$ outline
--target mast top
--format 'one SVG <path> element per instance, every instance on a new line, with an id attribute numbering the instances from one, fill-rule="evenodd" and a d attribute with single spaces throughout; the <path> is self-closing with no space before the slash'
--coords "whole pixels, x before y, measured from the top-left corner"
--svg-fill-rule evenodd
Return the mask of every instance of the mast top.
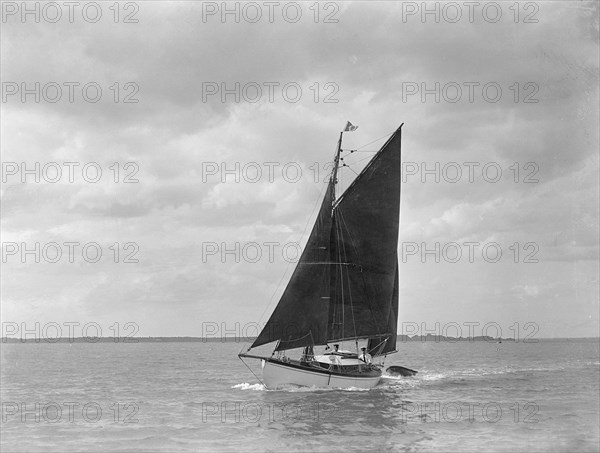
<path id="1" fill-rule="evenodd" d="M 335 201 L 335 184 L 337 184 L 337 174 L 339 167 L 340 158 L 342 142 L 343 132 L 345 131 L 341 131 L 337 146 L 336 154 L 334 160 L 334 167 L 331 175 L 330 182 L 333 182 L 333 198 Z"/>

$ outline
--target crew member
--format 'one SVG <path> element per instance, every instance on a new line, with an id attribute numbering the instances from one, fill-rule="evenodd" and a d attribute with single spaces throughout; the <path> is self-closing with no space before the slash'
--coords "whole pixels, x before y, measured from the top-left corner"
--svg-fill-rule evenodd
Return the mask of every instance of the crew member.
<path id="1" fill-rule="evenodd" d="M 366 347 L 362 347 L 361 349 L 361 353 L 359 356 L 359 360 L 360 360 L 368 364 L 371 364 L 372 362 L 372 356 L 366 352 Z"/>

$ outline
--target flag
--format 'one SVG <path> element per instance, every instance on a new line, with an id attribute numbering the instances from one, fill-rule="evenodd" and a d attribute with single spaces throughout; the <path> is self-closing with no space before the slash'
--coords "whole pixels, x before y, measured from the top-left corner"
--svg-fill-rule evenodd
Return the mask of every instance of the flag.
<path id="1" fill-rule="evenodd" d="M 352 125 L 352 123 L 348 121 L 345 127 L 344 131 L 355 131 L 358 127 L 359 126 Z"/>

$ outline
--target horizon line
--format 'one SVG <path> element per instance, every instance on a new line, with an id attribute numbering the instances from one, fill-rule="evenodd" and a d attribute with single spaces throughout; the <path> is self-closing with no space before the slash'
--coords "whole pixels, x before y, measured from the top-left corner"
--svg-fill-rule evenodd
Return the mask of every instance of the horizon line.
<path id="1" fill-rule="evenodd" d="M 95 341 L 104 340 L 111 340 L 115 342 L 135 342 L 132 340 L 149 339 L 185 339 L 208 340 L 243 340 L 247 341 L 254 340 L 258 337 L 243 337 L 229 336 L 213 337 L 191 336 L 187 335 L 181 336 L 175 336 L 161 335 L 159 336 L 146 336 L 124 337 L 104 336 L 100 337 L 90 336 L 68 337 L 45 337 L 33 338 L 11 337 L 1 337 L 1 341 L 4 343 L 11 341 L 17 341 L 22 342 L 31 341 L 33 342 L 45 340 L 51 342 L 57 342 L 61 340 L 92 339 Z M 435 337 L 457 339 L 484 338 L 489 338 L 495 340 L 502 340 L 518 342 L 533 342 L 533 340 L 570 339 L 596 339 L 600 340 L 600 336 L 562 337 L 547 337 L 525 338 L 516 339 L 512 337 L 496 337 L 480 335 L 478 336 L 456 337 L 430 334 L 424 335 L 409 335 L 401 334 L 396 337 L 418 338 Z"/>

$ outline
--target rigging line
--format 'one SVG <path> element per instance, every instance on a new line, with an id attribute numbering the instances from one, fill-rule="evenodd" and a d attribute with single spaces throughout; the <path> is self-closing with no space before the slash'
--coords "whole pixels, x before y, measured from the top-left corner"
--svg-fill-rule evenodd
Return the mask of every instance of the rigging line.
<path id="1" fill-rule="evenodd" d="M 352 165 L 356 165 L 368 159 L 372 159 L 372 156 L 367 156 L 362 158 L 350 163 L 351 164 L 346 164 L 345 158 L 341 158 L 342 161 L 344 161 L 343 165 L 340 167 L 348 167 L 354 174 L 358 176 L 359 174 L 350 166 Z M 375 153 L 378 151 L 370 151 L 369 152 Z M 347 154 L 346 158 L 350 157 Z"/>
<path id="2" fill-rule="evenodd" d="M 377 330 L 377 335 L 381 335 L 379 330 L 379 326 L 378 321 L 374 314 L 372 303 L 372 299 L 366 282 L 364 273 L 362 271 L 362 264 L 361 266 L 361 273 L 360 273 L 366 297 L 370 312 Z M 356 255 L 358 263 L 362 263 L 363 262 L 351 232 L 346 223 L 343 214 L 341 210 L 337 210 L 346 229 L 350 238 L 350 243 L 352 246 Z"/>
<path id="3" fill-rule="evenodd" d="M 383 349 L 382 346 L 383 345 L 388 341 L 388 338 L 385 339 L 379 343 L 374 347 L 373 346 L 372 351 L 375 351 L 380 348 Z M 376 352 L 380 352 L 382 351 L 378 351 Z M 383 338 L 382 336 L 381 338 Z"/>
<path id="4" fill-rule="evenodd" d="M 401 133 L 401 128 L 404 123 L 402 124 L 395 132 L 391 134 L 386 141 L 378 151 L 361 171 L 361 172 L 350 184 L 342 194 L 336 201 L 333 208 L 335 209 L 341 203 L 344 198 L 353 188 L 357 184 L 360 179 L 368 170 L 381 155 L 381 154 L 386 147 L 391 141 L 395 135 L 399 132 Z"/>
<path id="5" fill-rule="evenodd" d="M 351 164 L 346 164 L 345 161 L 341 168 L 347 167 L 348 168 L 357 176 L 359 175 L 351 166 L 351 165 L 355 165 L 360 163 L 361 162 L 371 158 L 371 156 L 367 156 L 367 157 L 360 159 L 354 162 L 351 162 Z"/>
<path id="6" fill-rule="evenodd" d="M 380 140 L 389 136 L 395 132 L 395 130 L 389 133 L 370 142 L 355 149 L 357 150 L 357 151 L 367 146 Z"/>
<path id="7" fill-rule="evenodd" d="M 361 335 L 354 337 L 356 336 L 343 337 L 343 336 L 330 339 L 331 340 L 339 341 L 341 342 L 350 340 L 354 340 L 355 338 L 360 339 L 367 339 L 367 341 L 370 337 L 367 335 Z"/>
<path id="8" fill-rule="evenodd" d="M 351 163 L 351 165 L 354 165 L 364 161 L 371 158 L 371 156 L 367 156 L 363 158 L 358 160 Z"/>
<path id="9" fill-rule="evenodd" d="M 238 356 L 238 357 L 251 372 L 266 389 L 266 385 L 263 382 L 254 372 L 243 359 L 243 358 Z"/>
<path id="10" fill-rule="evenodd" d="M 358 176 L 358 173 L 349 165 L 345 163 L 342 166 L 342 168 L 346 167 L 350 169 L 353 173 Z"/>
<path id="11" fill-rule="evenodd" d="M 290 342 L 297 341 L 310 336 L 312 339 L 312 330 L 310 330 L 307 334 L 303 335 L 300 337 L 293 338 L 289 340 L 279 340 L 279 342 L 278 346 L 283 342 L 284 344 Z M 313 338 L 313 342 L 314 344 L 314 340 Z"/>
<path id="12" fill-rule="evenodd" d="M 354 335 L 356 337 L 357 333 L 356 330 L 356 324 L 354 314 L 352 299 L 351 291 L 351 287 L 349 275 L 349 271 L 347 271 L 348 276 L 349 290 L 349 296 L 352 319 Z M 342 242 L 345 257 L 347 258 L 346 248 L 345 246 L 345 242 L 346 241 Z M 345 220 L 343 219 L 343 215 L 340 211 L 340 216 L 343 223 L 345 226 Z M 357 351 L 358 349 L 358 343 L 356 343 L 357 347 Z M 352 243 L 352 239 L 350 236 L 351 241 Z M 340 228 L 341 230 L 341 225 Z"/>

